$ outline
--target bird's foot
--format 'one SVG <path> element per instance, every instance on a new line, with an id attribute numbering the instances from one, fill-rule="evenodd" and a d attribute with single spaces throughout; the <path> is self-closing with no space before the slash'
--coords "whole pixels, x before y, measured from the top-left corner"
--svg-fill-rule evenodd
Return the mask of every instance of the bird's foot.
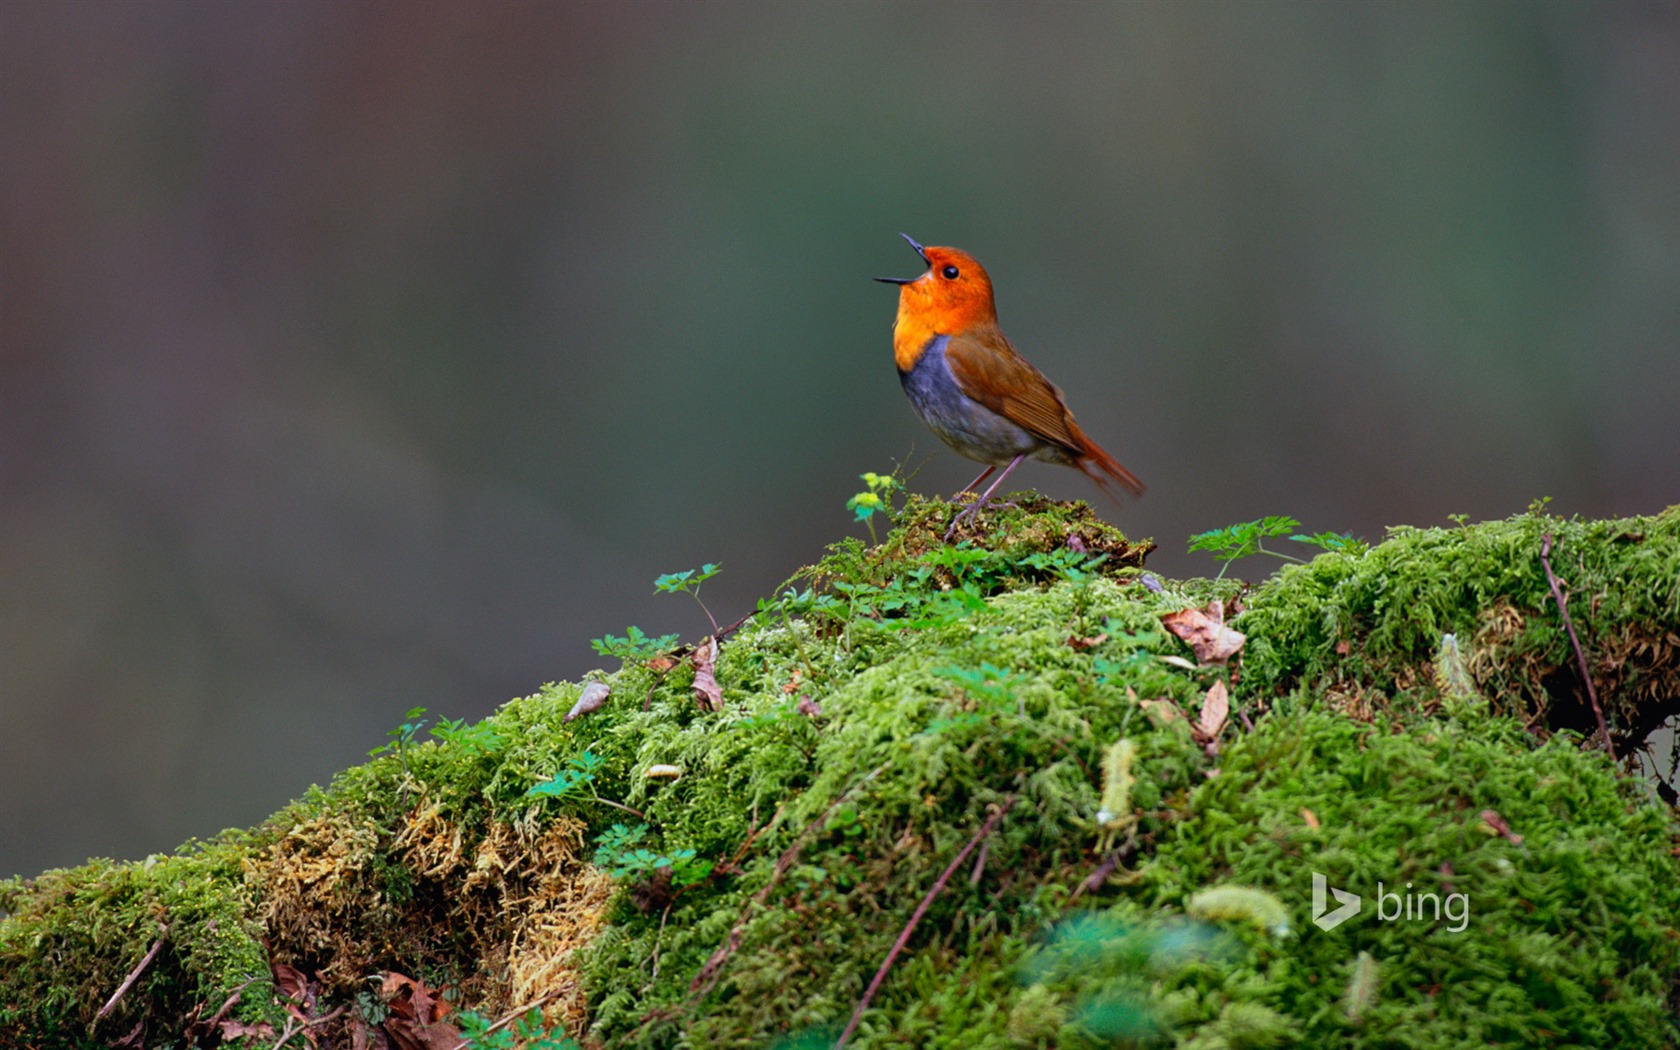
<path id="1" fill-rule="evenodd" d="M 982 498 L 976 500 L 956 515 L 952 520 L 943 538 L 944 542 L 950 542 L 961 524 L 966 520 L 971 520 L 976 518 L 979 511 L 986 508 L 1014 508 L 1019 506 L 1013 502 L 1003 501 L 989 501 Z"/>

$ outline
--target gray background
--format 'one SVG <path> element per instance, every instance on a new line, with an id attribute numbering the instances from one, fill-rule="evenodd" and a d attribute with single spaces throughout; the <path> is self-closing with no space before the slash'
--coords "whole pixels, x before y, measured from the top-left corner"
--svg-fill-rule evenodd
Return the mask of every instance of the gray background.
<path id="1" fill-rule="evenodd" d="M 1376 540 L 1386 525 L 1506 516 L 1547 495 L 1563 514 L 1652 513 L 1676 501 L 1680 314 L 1680 7 L 1670 4 L 1408 4 L 212 4 L 0 5 L 0 874 L 171 849 L 188 837 L 255 822 L 379 744 L 410 706 L 476 720 L 507 699 L 599 665 L 587 639 L 630 625 L 696 636 L 705 622 L 686 597 L 653 596 L 652 577 L 714 560 L 725 569 L 703 594 L 729 620 L 853 525 L 843 507 L 861 472 L 912 463 L 918 491 L 950 492 L 973 472 L 914 419 L 889 364 L 893 292 L 868 278 L 917 272 L 898 231 L 973 251 L 993 272 L 1006 331 L 1063 387 L 1088 430 L 1151 486 L 1118 520 L 1161 543 L 1160 572 L 1211 573 L 1212 560 L 1183 551 L 1188 534 L 1275 512 Z M 1094 495 L 1075 472 L 1032 464 L 1016 477 L 1060 498 Z"/>

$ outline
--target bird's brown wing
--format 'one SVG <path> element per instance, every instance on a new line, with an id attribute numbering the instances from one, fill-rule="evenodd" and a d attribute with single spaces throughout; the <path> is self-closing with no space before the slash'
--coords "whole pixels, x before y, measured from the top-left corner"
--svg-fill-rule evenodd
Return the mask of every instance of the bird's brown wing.
<path id="1" fill-rule="evenodd" d="M 949 337 L 945 357 L 960 389 L 967 396 L 1045 441 L 1075 452 L 1082 451 L 1071 430 L 1072 418 L 1059 390 L 1012 347 L 995 326 Z"/>
<path id="2" fill-rule="evenodd" d="M 1104 489 L 1111 478 L 1135 496 L 1144 492 L 1144 483 L 1082 432 L 1058 389 L 1015 350 L 995 325 L 950 337 L 944 354 L 953 376 L 964 394 L 1050 444 L 1069 453 L 1064 461 L 1078 467 Z"/>

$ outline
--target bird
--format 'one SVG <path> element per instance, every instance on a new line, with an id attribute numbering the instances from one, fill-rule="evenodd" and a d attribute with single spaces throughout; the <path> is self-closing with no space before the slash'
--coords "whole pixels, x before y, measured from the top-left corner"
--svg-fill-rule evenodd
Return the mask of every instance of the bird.
<path id="1" fill-rule="evenodd" d="M 1067 406 L 1063 392 L 1016 350 L 999 326 L 991 280 L 977 259 L 954 247 L 925 246 L 901 232 L 928 268 L 918 278 L 875 278 L 900 287 L 893 333 L 894 358 L 904 392 L 921 419 L 950 447 L 963 456 L 986 465 L 986 469 L 956 496 L 971 492 L 1002 466 L 1002 472 L 977 500 L 953 519 L 945 536 L 948 541 L 960 522 L 976 515 L 1011 472 L 1027 457 L 1077 467 L 1112 497 L 1111 481 L 1135 496 L 1143 494 L 1144 483 L 1086 435 Z"/>

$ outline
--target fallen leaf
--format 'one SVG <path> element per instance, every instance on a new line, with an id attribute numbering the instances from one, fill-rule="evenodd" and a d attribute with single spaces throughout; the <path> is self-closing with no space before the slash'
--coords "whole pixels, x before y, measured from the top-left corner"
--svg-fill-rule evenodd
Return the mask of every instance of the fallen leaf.
<path id="1" fill-rule="evenodd" d="M 801 669 L 795 668 L 792 672 L 789 680 L 782 688 L 783 693 L 791 695 L 798 690 L 801 678 Z"/>
<path id="2" fill-rule="evenodd" d="M 297 968 L 282 962 L 273 962 L 271 968 L 277 989 L 286 997 L 302 1003 L 308 1000 L 308 978 Z"/>
<path id="3" fill-rule="evenodd" d="M 1346 639 L 1342 639 L 1335 644 L 1334 651 L 1339 655 L 1347 655 L 1351 650 L 1351 643 Z"/>
<path id="4" fill-rule="evenodd" d="M 1514 833 L 1506 821 L 1495 810 L 1487 809 L 1478 814 L 1490 833 L 1500 835 L 1515 845 L 1521 845 L 1524 836 Z"/>
<path id="5" fill-rule="evenodd" d="M 676 657 L 669 655 L 662 655 L 649 659 L 645 665 L 658 674 L 662 675 L 670 671 L 678 662 Z"/>
<path id="6" fill-rule="evenodd" d="M 382 997 L 392 1015 L 424 1025 L 440 1020 L 448 1011 L 448 1004 L 440 999 L 440 989 L 428 989 L 424 983 L 395 972 L 384 972 L 382 986 Z"/>
<path id="7" fill-rule="evenodd" d="M 1246 637 L 1242 633 L 1225 626 L 1223 620 L 1223 607 L 1215 600 L 1204 609 L 1187 609 L 1164 615 L 1161 619 L 1167 629 L 1189 645 L 1199 661 L 1204 664 L 1224 664 L 1241 649 Z"/>
<path id="8" fill-rule="evenodd" d="M 577 701 L 564 718 L 562 722 L 567 723 L 583 715 L 600 709 L 610 695 L 610 687 L 604 683 L 591 681 L 585 685 Z"/>
<path id="9" fill-rule="evenodd" d="M 236 1020 L 222 1020 L 218 1025 L 223 1041 L 244 1038 L 253 1038 L 271 1042 L 276 1036 L 272 1026 L 265 1022 L 250 1023 Z"/>
<path id="10" fill-rule="evenodd" d="M 812 700 L 807 696 L 801 696 L 795 708 L 802 714 L 813 718 L 821 716 L 822 711 L 820 705 Z"/>
<path id="11" fill-rule="evenodd" d="M 1198 720 L 1192 729 L 1195 740 L 1216 751 L 1218 738 L 1227 723 L 1229 711 L 1229 702 L 1228 691 L 1222 679 L 1215 681 L 1206 693 Z"/>
<path id="12" fill-rule="evenodd" d="M 1146 572 L 1141 574 L 1140 579 L 1146 589 L 1153 593 L 1157 594 L 1162 593 L 1164 589 L 1159 579 L 1152 574 Z"/>
<path id="13" fill-rule="evenodd" d="M 1302 808 L 1299 813 L 1306 824 L 1310 829 L 1317 830 L 1321 827 L 1320 822 L 1315 813 L 1310 809 L 1306 808 Z"/>
<path id="14" fill-rule="evenodd" d="M 717 656 L 717 641 L 713 639 L 704 644 L 696 647 L 689 657 L 695 668 L 693 688 L 699 708 L 703 711 L 717 711 L 722 709 L 722 698 L 721 689 L 715 677 L 714 669 Z"/>
<path id="15" fill-rule="evenodd" d="M 456 1027 L 444 1022 L 424 1024 L 391 1015 L 381 1025 L 382 1031 L 389 1037 L 391 1045 L 397 1050 L 453 1050 L 462 1043 L 462 1034 Z"/>
<path id="16" fill-rule="evenodd" d="M 1109 637 L 1107 633 L 1102 633 L 1090 637 L 1070 636 L 1066 642 L 1067 646 L 1077 651 L 1087 650 L 1100 645 L 1107 641 Z"/>

